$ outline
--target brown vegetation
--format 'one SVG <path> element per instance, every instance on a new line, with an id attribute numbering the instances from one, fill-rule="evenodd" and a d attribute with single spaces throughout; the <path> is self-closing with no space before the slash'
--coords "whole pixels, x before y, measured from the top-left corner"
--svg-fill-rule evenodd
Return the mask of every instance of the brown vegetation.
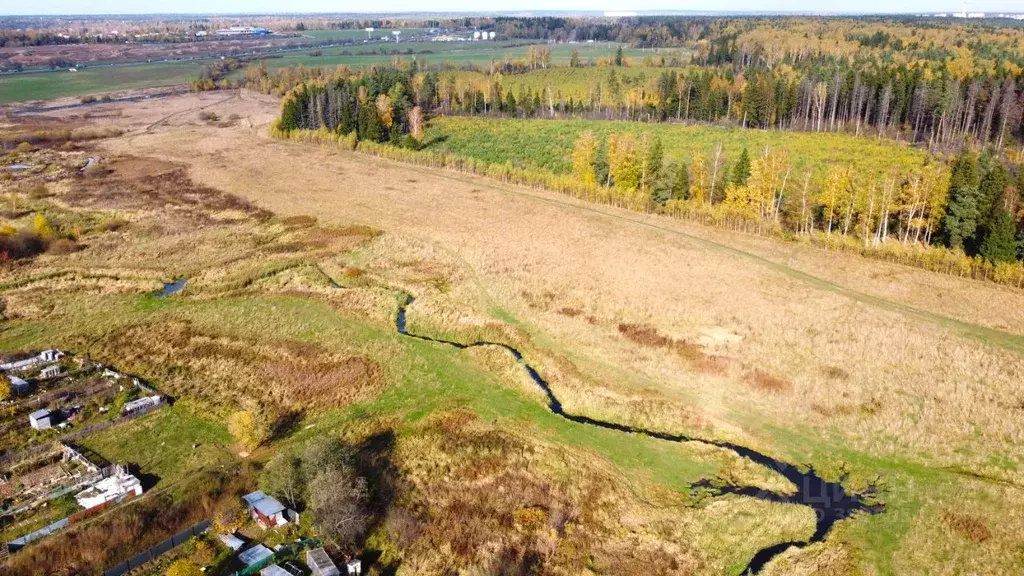
<path id="1" fill-rule="evenodd" d="M 222 502 L 236 500 L 251 488 L 253 481 L 247 468 L 243 467 L 234 470 L 200 473 L 190 477 L 186 485 L 178 492 L 184 496 L 176 497 L 170 493 L 154 494 L 70 529 L 58 537 L 45 539 L 12 556 L 5 568 L 5 574 L 12 576 L 44 574 L 60 576 L 100 574 L 105 568 L 127 559 L 137 551 L 153 545 L 210 516 Z"/>
<path id="2" fill-rule="evenodd" d="M 743 379 L 746 384 L 760 391 L 772 393 L 778 393 L 789 392 L 792 388 L 792 384 L 788 381 L 772 375 L 759 369 L 755 370 L 746 374 Z"/>
<path id="3" fill-rule="evenodd" d="M 971 514 L 951 511 L 948 511 L 942 514 L 942 521 L 951 529 L 961 535 L 976 543 L 983 543 L 991 537 L 991 532 L 982 519 Z"/>

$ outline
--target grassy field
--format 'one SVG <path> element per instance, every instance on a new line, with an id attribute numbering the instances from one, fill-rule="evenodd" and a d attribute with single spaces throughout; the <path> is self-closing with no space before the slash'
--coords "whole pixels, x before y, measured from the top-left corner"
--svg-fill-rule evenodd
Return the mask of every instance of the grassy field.
<path id="1" fill-rule="evenodd" d="M 601 139 L 610 134 L 631 133 L 638 136 L 645 133 L 663 140 L 666 162 L 689 161 L 699 153 L 709 162 L 718 144 L 722 144 L 725 162 L 734 162 L 745 147 L 752 156 L 758 154 L 767 146 L 788 151 L 798 174 L 808 167 L 820 178 L 831 165 L 851 166 L 856 174 L 879 176 L 893 167 L 921 164 L 927 155 L 922 151 L 890 141 L 861 138 L 844 134 L 810 134 L 794 132 L 761 131 L 716 127 L 572 120 L 517 120 L 459 117 L 437 117 L 430 121 L 426 134 L 429 147 L 496 163 L 510 162 L 516 165 L 543 169 L 558 173 L 568 173 L 571 169 L 570 155 L 581 131 L 590 130 Z"/>
<path id="2" fill-rule="evenodd" d="M 82 68 L 77 72 L 62 71 L 0 76 L 0 104 L 29 100 L 50 99 L 62 97 L 105 93 L 124 90 L 183 84 L 199 77 L 202 63 L 189 62 L 185 63 L 158 63 L 113 67 Z"/>
<path id="3" fill-rule="evenodd" d="M 53 186 L 63 211 L 50 210 L 56 224 L 84 205 L 130 216 L 133 224 L 117 235 L 91 234 L 87 248 L 68 257 L 49 257 L 15 273 L 28 281 L 10 283 L 2 298 L 19 304 L 9 308 L 1 346 L 6 350 L 54 345 L 118 364 L 119 368 L 144 375 L 177 399 L 175 405 L 83 440 L 83 444 L 112 461 L 133 464 L 146 480 L 165 487 L 194 476 L 199 468 L 234 462 L 233 441 L 222 425 L 224 414 L 253 400 L 301 413 L 300 425 L 263 450 L 269 452 L 323 433 L 357 435 L 387 427 L 400 436 L 395 459 L 414 490 L 409 496 L 431 512 L 431 541 L 451 539 L 466 518 L 448 501 L 454 494 L 479 511 L 471 518 L 508 543 L 525 529 L 509 532 L 499 519 L 530 505 L 564 509 L 577 529 L 565 545 L 584 548 L 597 565 L 622 567 L 643 561 L 631 551 L 637 547 L 658 552 L 655 565 L 666 565 L 682 556 L 701 573 L 737 571 L 757 549 L 775 541 L 807 537 L 813 519 L 800 507 L 729 498 L 708 509 L 691 502 L 687 486 L 705 477 L 731 477 L 750 485 L 778 485 L 779 478 L 724 451 L 697 444 L 676 446 L 648 438 L 580 426 L 556 417 L 544 407 L 508 355 L 491 350 L 467 355 L 453 348 L 401 337 L 393 329 L 394 294 L 373 282 L 343 292 L 328 286 L 328 277 L 315 269 L 330 270 L 368 238 L 365 228 L 317 227 L 308 220 L 263 220 L 259 213 L 202 188 L 188 187 L 172 166 L 157 160 L 106 158 L 112 175 L 78 185 Z M 166 299 L 121 292 L 116 276 L 139 274 L 125 264 L 141 265 L 157 277 L 187 270 L 190 284 L 182 294 Z M 355 389 L 356 394 L 326 399 L 316 383 L 338 359 L 356 359 L 379 368 L 371 383 L 347 370 L 328 376 L 330 389 Z M 113 275 L 104 282 L 60 285 L 41 272 L 54 269 L 106 269 Z M 465 566 L 483 566 L 492 561 L 488 545 L 460 548 L 454 560 Z M 453 561 L 427 550 L 403 550 L 406 560 L 424 566 Z M 613 530 L 622 514 L 642 521 L 628 536 Z M 162 187 L 139 197 L 125 193 L 141 185 L 153 174 Z M 704 547 L 696 540 L 712 528 L 717 536 Z M 195 218 L 206 219 L 203 229 L 178 226 Z M 495 485 L 511 496 L 497 503 L 491 497 Z M 51 328 L 54 313 L 62 318 L 60 331 Z M 193 205 L 180 199 L 199 195 L 204 200 Z M 676 527 L 669 533 L 657 528 L 670 520 Z M 159 213 L 143 209 L 163 203 Z M 570 556 L 552 563 L 576 561 Z"/>
<path id="4" fill-rule="evenodd" d="M 176 405 L 167 407 L 147 416 L 87 437 L 82 444 L 111 462 L 118 463 L 132 463 L 148 480 L 146 488 L 159 487 L 173 483 L 201 468 L 230 462 L 232 457 L 225 448 L 233 442 L 222 424 L 199 414 L 202 409 L 186 400 Z"/>
<path id="5" fill-rule="evenodd" d="M 432 547 L 388 544 L 411 571 L 440 572 L 437 546 L 464 545 L 451 561 L 462 569 L 488 569 L 488 550 L 500 550 L 530 531 L 510 520 L 522 506 L 573 511 L 574 530 L 552 535 L 550 565 L 574 574 L 587 569 L 635 573 L 737 574 L 756 549 L 777 541 L 806 538 L 812 525 L 807 509 L 738 497 L 700 498 L 688 484 L 709 476 L 733 484 L 786 489 L 773 472 L 701 443 L 678 445 L 571 424 L 548 413 L 536 388 L 502 351 L 486 349 L 463 351 L 397 336 L 392 325 L 399 287 L 418 297 L 407 313 L 410 331 L 469 341 L 479 337 L 514 343 L 545 376 L 568 411 L 606 420 L 737 442 L 845 481 L 852 490 L 875 484 L 886 512 L 840 522 L 827 542 L 780 556 L 764 573 L 905 574 L 1012 573 L 1019 562 L 1021 459 L 1020 383 L 1024 363 L 1013 345 L 1024 332 L 1020 292 L 877 262 L 694 228 L 669 220 L 580 203 L 571 199 L 320 147 L 266 139 L 260 132 L 277 113 L 277 101 L 252 95 L 205 94 L 119 106 L 122 115 L 94 119 L 128 131 L 91 152 L 68 152 L 70 166 L 95 153 L 113 169 L 106 177 L 54 183 L 54 219 L 64 210 L 115 210 L 133 222 L 119 233 L 84 237 L 85 250 L 44 258 L 5 275 L 3 349 L 59 345 L 150 377 L 162 390 L 197 403 L 216 423 L 230 410 L 253 401 L 301 412 L 300 423 L 253 458 L 329 433 L 357 439 L 384 429 L 397 434 L 394 460 L 411 488 L 406 497 L 430 518 L 421 527 Z M 186 291 L 163 301 L 146 295 L 138 282 L 56 280 L 46 274 L 58 270 L 97 270 L 152 279 L 188 276 Z M 198 121 L 199 107 L 239 121 L 223 128 Z M 241 195 L 278 216 L 269 218 L 215 190 Z M 568 561 L 591 557 L 592 569 Z M 184 441 L 173 452 L 188 460 Z M 191 430 L 186 420 L 167 429 Z M 559 125 L 537 121 L 530 130 Z M 328 276 L 349 289 L 330 288 Z"/>
<path id="6" fill-rule="evenodd" d="M 204 62 L 158 62 L 128 66 L 83 68 L 76 72 L 62 71 L 0 76 L 0 104 L 74 96 L 96 95 L 122 90 L 184 84 L 199 77 Z M 528 46 L 510 46 L 499 43 L 484 42 L 451 43 L 421 42 L 379 43 L 322 49 L 322 56 L 311 56 L 312 48 L 265 59 L 269 70 L 298 65 L 332 67 L 343 65 L 358 67 L 393 62 L 395 58 L 391 52 L 412 50 L 415 54 L 399 56 L 405 61 L 414 58 L 425 61 L 430 66 L 486 65 L 492 61 L 501 62 L 506 58 L 521 59 L 527 55 Z M 577 45 L 583 60 L 612 56 L 616 48 L 612 45 Z M 574 46 L 566 45 L 551 46 L 553 63 L 559 65 L 567 64 Z M 639 58 L 650 53 L 628 48 L 625 53 L 628 57 Z M 245 71 L 239 70 L 228 77 L 234 80 L 242 79 Z M 361 55 L 357 52 L 382 52 L 387 52 Z"/>

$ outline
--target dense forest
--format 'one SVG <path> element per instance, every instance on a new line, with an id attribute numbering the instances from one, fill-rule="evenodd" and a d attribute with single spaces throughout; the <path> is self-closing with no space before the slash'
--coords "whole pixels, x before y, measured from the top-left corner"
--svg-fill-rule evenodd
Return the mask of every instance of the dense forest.
<path id="1" fill-rule="evenodd" d="M 721 20 L 664 18 L 657 29 L 647 20 L 566 28 L 564 19 L 498 19 L 496 23 L 509 37 L 535 33 L 546 39 L 574 41 L 573 31 L 602 38 L 616 30 L 631 32 L 623 41 L 641 45 L 680 46 L 688 49 L 658 49 L 638 62 L 619 54 L 603 61 L 586 60 L 575 50 L 568 69 L 561 77 L 545 76 L 543 83 L 531 82 L 529 77 L 551 69 L 550 48 L 532 46 L 525 59 L 507 59 L 479 67 L 475 75 L 463 74 L 430 79 L 434 87 L 421 106 L 429 112 L 525 117 L 577 117 L 642 121 L 699 121 L 754 128 L 880 135 L 926 145 L 932 150 L 956 151 L 966 144 L 1003 146 L 1024 139 L 1024 46 L 1020 41 L 1024 30 L 1016 25 L 882 21 L 849 19 L 827 20 L 800 18 Z M 277 79 L 282 92 L 308 77 Z M 625 71 L 643 67 L 640 76 Z"/>
<path id="2" fill-rule="evenodd" d="M 637 46 L 679 46 L 693 50 L 688 63 L 653 52 L 643 63 L 648 66 L 686 66 L 654 76 L 642 83 L 626 87 L 614 73 L 599 74 L 584 97 L 558 98 L 558 84 L 545 87 L 539 96 L 549 116 L 557 113 L 637 120 L 675 120 L 728 121 L 747 127 L 826 131 L 872 132 L 954 149 L 969 141 L 1002 145 L 1010 134 L 1020 136 L 1024 88 L 1024 29 L 1012 22 L 983 25 L 925 21 L 827 20 L 800 18 L 706 20 L 660 18 L 591 25 L 564 19 L 498 20 L 498 31 L 511 37 L 531 37 L 573 42 L 583 39 L 609 40 Z M 492 112 L 512 113 L 512 107 L 500 104 L 502 95 L 508 92 L 500 76 L 469 88 L 494 104 Z M 455 90 L 457 102 L 464 107 L 478 98 L 464 98 L 465 90 Z M 626 64 L 620 53 L 611 64 Z"/>

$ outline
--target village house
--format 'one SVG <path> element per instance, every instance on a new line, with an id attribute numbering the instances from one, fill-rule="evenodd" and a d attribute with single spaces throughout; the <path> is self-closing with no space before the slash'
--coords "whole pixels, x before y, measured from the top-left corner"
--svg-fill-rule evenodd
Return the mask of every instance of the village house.
<path id="1" fill-rule="evenodd" d="M 340 572 L 335 564 L 327 554 L 323 547 L 307 550 L 306 557 L 306 563 L 314 576 L 340 576 Z"/>
<path id="2" fill-rule="evenodd" d="M 18 395 L 25 394 L 30 388 L 30 384 L 26 380 L 12 375 L 8 375 L 8 379 L 11 385 L 13 392 Z"/>
<path id="3" fill-rule="evenodd" d="M 158 395 L 154 395 L 141 398 L 125 403 L 123 410 L 124 413 L 128 413 L 160 404 L 162 397 Z"/>
<path id="4" fill-rule="evenodd" d="M 52 424 L 50 411 L 46 409 L 40 409 L 30 414 L 29 417 L 30 426 L 34 429 L 39 430 L 44 430 L 50 428 Z"/>
<path id="5" fill-rule="evenodd" d="M 56 362 L 60 360 L 65 354 L 59 350 L 52 349 L 41 352 L 38 356 L 39 361 L 44 362 Z"/>
<path id="6" fill-rule="evenodd" d="M 119 466 L 114 474 L 98 482 L 75 496 L 77 503 L 87 510 L 95 508 L 111 502 L 119 502 L 129 498 L 142 495 L 143 489 L 140 480 L 133 475 L 128 473 L 124 467 Z"/>
<path id="7" fill-rule="evenodd" d="M 60 375 L 60 365 L 55 364 L 44 367 L 40 372 L 40 379 L 48 379 L 53 378 Z"/>
<path id="8" fill-rule="evenodd" d="M 289 523 L 285 513 L 286 507 L 279 501 L 261 491 L 256 491 L 242 497 L 246 504 L 249 515 L 263 528 L 271 528 Z"/>

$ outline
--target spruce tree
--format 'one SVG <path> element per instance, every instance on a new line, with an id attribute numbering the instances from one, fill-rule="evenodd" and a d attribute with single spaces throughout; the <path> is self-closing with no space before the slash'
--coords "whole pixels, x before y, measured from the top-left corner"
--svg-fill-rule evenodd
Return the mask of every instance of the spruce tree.
<path id="1" fill-rule="evenodd" d="M 603 186 L 608 182 L 609 170 L 609 155 L 607 139 L 603 138 L 598 138 L 598 143 L 596 152 L 594 170 L 597 183 Z"/>
<path id="2" fill-rule="evenodd" d="M 951 195 L 947 212 L 943 221 L 943 234 L 949 247 L 955 249 L 963 249 L 971 251 L 977 231 L 980 214 L 979 209 L 979 193 L 975 188 L 961 187 L 953 190 Z"/>
<path id="3" fill-rule="evenodd" d="M 689 173 L 685 162 L 680 162 L 677 168 L 674 181 L 672 187 L 672 199 L 681 200 L 688 199 L 690 194 L 690 184 Z"/>
<path id="4" fill-rule="evenodd" d="M 998 210 L 1003 208 L 1004 194 L 1010 183 L 1010 175 L 1001 162 L 994 161 L 992 166 L 985 174 L 981 180 L 979 190 L 981 194 L 979 209 L 986 220 L 994 218 Z"/>
<path id="5" fill-rule="evenodd" d="M 744 148 L 733 170 L 732 179 L 732 183 L 738 186 L 745 185 L 749 178 L 751 173 L 751 161 L 749 156 L 748 149 Z"/>
<path id="6" fill-rule="evenodd" d="M 1015 239 L 1015 232 L 1013 222 L 1008 211 L 1002 208 L 998 208 L 991 222 L 988 232 L 980 248 L 980 253 L 989 263 L 1013 262 L 1016 258 L 1017 249 Z"/>

